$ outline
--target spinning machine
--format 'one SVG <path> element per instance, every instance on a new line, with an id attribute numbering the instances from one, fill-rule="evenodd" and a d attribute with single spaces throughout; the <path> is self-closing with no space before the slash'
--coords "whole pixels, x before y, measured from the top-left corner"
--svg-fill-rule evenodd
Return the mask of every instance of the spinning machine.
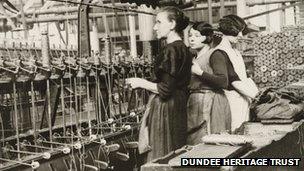
<path id="1" fill-rule="evenodd" d="M 78 51 L 68 46 L 64 49 L 50 48 L 47 31 L 41 34 L 41 49 L 34 43 L 13 43 L 3 45 L 0 50 L 0 102 L 1 145 L 0 158 L 0 170 L 79 170 L 130 170 L 137 167 L 137 130 L 141 116 L 145 108 L 147 93 L 143 90 L 130 90 L 123 80 L 128 77 L 151 77 L 151 62 L 145 59 L 137 60 L 127 56 L 123 60 L 112 59 L 111 40 L 108 36 L 104 40 L 106 55 L 109 59 L 105 62 L 99 54 L 91 51 L 89 31 L 88 5 L 80 5 L 78 12 Z M 90 3 L 92 0 L 83 0 L 82 3 Z"/>

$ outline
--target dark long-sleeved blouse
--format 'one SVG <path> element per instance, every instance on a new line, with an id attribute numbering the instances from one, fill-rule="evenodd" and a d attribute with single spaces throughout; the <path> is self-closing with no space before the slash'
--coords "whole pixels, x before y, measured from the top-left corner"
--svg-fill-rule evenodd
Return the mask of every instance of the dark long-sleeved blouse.
<path id="1" fill-rule="evenodd" d="M 191 74 L 192 56 L 189 50 L 181 40 L 170 43 L 166 46 L 155 61 L 155 72 L 157 87 L 159 94 L 151 97 L 148 109 L 149 111 L 147 120 L 149 133 L 149 142 L 152 149 L 147 156 L 147 160 L 150 161 L 168 154 L 170 152 L 180 148 L 186 144 L 187 134 L 187 112 L 187 102 L 188 92 L 187 92 Z"/>
<path id="2" fill-rule="evenodd" d="M 234 81 L 240 80 L 238 76 L 235 72 L 232 64 L 228 56 L 225 51 L 219 50 L 215 50 L 211 55 L 209 59 L 209 64 L 213 72 L 214 73 L 209 73 L 205 71 L 203 73 L 201 76 L 196 76 L 198 75 L 192 76 L 191 82 L 189 86 L 191 90 L 210 89 L 225 89 L 232 90 L 233 88 L 231 84 Z"/>
<path id="3" fill-rule="evenodd" d="M 155 74 L 156 78 L 154 82 L 157 83 L 157 87 L 160 97 L 164 100 L 170 98 L 176 90 L 182 90 L 187 91 L 188 89 L 187 87 L 189 83 L 191 76 L 192 55 L 189 50 L 181 40 L 179 40 L 168 44 L 163 50 L 158 57 L 155 62 Z"/>

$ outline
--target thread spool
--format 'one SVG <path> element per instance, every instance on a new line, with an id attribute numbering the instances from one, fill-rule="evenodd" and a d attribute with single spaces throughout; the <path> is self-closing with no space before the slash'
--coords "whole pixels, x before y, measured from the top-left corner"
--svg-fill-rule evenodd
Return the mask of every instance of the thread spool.
<path id="1" fill-rule="evenodd" d="M 268 59 L 271 59 L 270 56 L 269 57 L 268 55 L 266 60 L 264 60 L 263 65 L 265 65 L 267 68 L 270 64 L 270 60 Z"/>
<path id="2" fill-rule="evenodd" d="M 37 169 L 40 165 L 40 163 L 38 162 L 32 162 L 31 165 L 32 169 Z"/>
<path id="3" fill-rule="evenodd" d="M 296 63 L 296 58 L 292 58 L 288 61 L 293 64 Z"/>
<path id="4" fill-rule="evenodd" d="M 292 63 L 288 63 L 286 67 L 288 68 L 292 68 L 293 66 L 293 64 Z"/>
<path id="5" fill-rule="evenodd" d="M 90 135 L 89 138 L 90 141 L 96 140 L 97 139 L 97 135 Z"/>
<path id="6" fill-rule="evenodd" d="M 273 48 L 271 44 L 266 44 L 266 48 L 267 50 L 271 50 Z"/>
<path id="7" fill-rule="evenodd" d="M 273 69 L 277 71 L 280 70 L 280 66 L 276 64 L 277 65 L 274 65 Z"/>
<path id="8" fill-rule="evenodd" d="M 62 148 L 61 151 L 65 154 L 69 154 L 71 151 L 71 149 L 66 147 Z"/>
<path id="9" fill-rule="evenodd" d="M 276 77 L 277 76 L 277 72 L 278 71 L 275 70 L 271 71 L 271 75 L 272 77 Z"/>
<path id="10" fill-rule="evenodd" d="M 283 63 L 283 58 L 282 60 L 281 58 L 277 60 L 277 64 L 280 65 L 284 64 Z"/>
<path id="11" fill-rule="evenodd" d="M 136 115 L 136 113 L 134 112 L 130 112 L 130 116 L 133 117 L 137 116 Z"/>
<path id="12" fill-rule="evenodd" d="M 106 145 L 107 141 L 103 138 L 101 140 L 100 138 L 100 143 Z"/>
<path id="13" fill-rule="evenodd" d="M 123 127 L 127 130 L 130 130 L 131 128 L 131 126 L 130 125 L 126 125 Z"/>
<path id="14" fill-rule="evenodd" d="M 270 49 L 269 54 L 273 55 L 274 54 L 276 53 L 276 49 L 275 48 L 271 48 L 273 49 Z"/>
<path id="15" fill-rule="evenodd" d="M 267 70 L 267 66 L 261 66 L 260 69 L 262 72 L 266 72 Z"/>
<path id="16" fill-rule="evenodd" d="M 268 38 L 266 37 L 265 36 L 262 40 L 263 45 L 264 44 L 268 44 Z"/>
<path id="17" fill-rule="evenodd" d="M 271 36 L 268 40 L 268 41 L 270 44 L 274 44 L 276 42 L 275 39 L 276 41 L 275 37 Z"/>
<path id="18" fill-rule="evenodd" d="M 269 75 L 271 75 L 269 71 L 267 72 L 266 73 L 265 71 L 264 76 L 269 77 L 271 76 Z"/>
<path id="19" fill-rule="evenodd" d="M 267 76 L 266 78 L 265 76 L 261 78 L 261 82 L 264 83 L 266 83 L 268 81 Z"/>
<path id="20" fill-rule="evenodd" d="M 260 83 L 261 82 L 261 78 L 259 77 L 254 77 L 254 81 L 257 83 Z"/>
<path id="21" fill-rule="evenodd" d="M 114 120 L 113 118 L 109 118 L 108 121 L 109 124 L 111 124 L 115 121 Z"/>
<path id="22" fill-rule="evenodd" d="M 287 80 L 289 81 L 293 81 L 294 80 L 294 76 L 292 75 L 288 75 Z"/>
<path id="23" fill-rule="evenodd" d="M 284 72 L 283 70 L 278 70 L 278 76 L 283 76 Z"/>
<path id="24" fill-rule="evenodd" d="M 294 76 L 297 75 L 296 70 L 292 70 L 291 69 L 290 74 Z"/>
<path id="25" fill-rule="evenodd" d="M 76 149 L 81 149 L 82 147 L 81 143 L 78 142 L 72 146 Z"/>

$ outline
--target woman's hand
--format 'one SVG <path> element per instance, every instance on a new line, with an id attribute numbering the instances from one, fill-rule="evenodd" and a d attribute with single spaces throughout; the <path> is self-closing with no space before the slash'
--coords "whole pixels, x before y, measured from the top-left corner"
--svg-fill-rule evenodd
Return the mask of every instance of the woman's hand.
<path id="1" fill-rule="evenodd" d="M 203 71 L 200 67 L 199 64 L 194 61 L 193 60 L 193 64 L 191 69 L 192 73 L 200 76 L 202 75 Z"/>
<path id="2" fill-rule="evenodd" d="M 140 88 L 145 89 L 154 93 L 158 94 L 157 84 L 149 81 L 145 79 L 140 78 L 136 78 L 132 77 L 134 78 L 127 78 L 125 83 L 130 85 L 132 89 Z"/>
<path id="3" fill-rule="evenodd" d="M 144 85 L 146 80 L 145 80 L 141 78 L 137 78 L 133 77 L 134 78 L 127 78 L 126 80 L 126 84 L 129 84 L 130 85 L 132 89 L 141 88 L 143 88 L 143 84 Z"/>

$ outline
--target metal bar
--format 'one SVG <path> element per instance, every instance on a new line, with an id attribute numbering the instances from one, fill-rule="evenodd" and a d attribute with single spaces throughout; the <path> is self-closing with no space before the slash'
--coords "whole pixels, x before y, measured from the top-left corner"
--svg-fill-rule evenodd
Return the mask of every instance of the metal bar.
<path id="1" fill-rule="evenodd" d="M 78 11 L 78 7 L 69 7 L 65 8 L 61 7 L 57 7 L 59 8 L 53 9 L 38 10 L 34 12 L 25 12 L 25 15 L 36 15 L 55 14 L 60 14 L 77 12 Z M 192 11 L 197 10 L 208 9 L 208 5 L 206 4 L 201 4 L 201 6 L 199 7 L 183 9 L 183 11 Z M 42 19 L 38 18 L 34 17 L 30 17 L 26 19 L 27 24 L 28 22 L 32 23 L 36 21 L 35 20 L 39 21 Z M 224 7 L 231 7 L 236 6 L 236 2 L 231 2 L 229 1 L 224 3 Z M 132 15 L 137 15 L 136 11 L 132 12 L 129 10 L 125 10 L 125 12 L 123 12 L 118 12 L 118 16 L 122 16 L 127 12 L 135 13 Z M 60 21 L 59 17 L 49 16 L 47 17 L 40 17 L 43 19 L 55 18 L 52 20 Z M 220 8 L 222 4 L 218 3 L 212 3 L 212 8 Z M 108 12 L 109 13 L 105 13 L 105 15 L 109 15 L 111 17 L 115 17 L 114 13 Z M 90 18 L 96 18 L 94 15 L 99 13 L 92 13 L 91 15 L 90 13 Z M 70 16 L 75 16 L 71 19 L 68 20 L 75 20 L 77 19 L 77 15 L 72 15 Z M 0 16 L 0 19 L 5 19 L 8 17 L 2 16 Z M 137 5 L 129 5 L 131 6 L 126 6 L 129 7 L 133 7 Z M 289 0 L 292 2 L 297 2 L 295 1 Z M 99 18 L 99 15 L 97 15 L 97 18 Z M 12 18 L 16 18 L 14 15 Z M 117 3 L 115 3 L 116 5 L 117 7 Z M 48 21 L 46 22 L 50 22 L 52 21 Z"/>
<path id="2" fill-rule="evenodd" d="M 87 106 L 91 105 L 90 98 L 89 83 L 89 75 L 87 75 L 86 78 L 86 87 L 87 93 L 86 91 L 87 95 Z M 89 128 L 89 133 L 90 137 L 92 135 L 91 122 L 90 111 L 88 106 L 87 113 L 88 121 L 88 125 L 90 129 Z"/>
<path id="3" fill-rule="evenodd" d="M 266 16 L 266 30 L 269 31 L 270 31 L 270 13 L 265 14 Z M 266 5 L 266 10 L 269 11 L 269 7 L 270 9 L 269 5 Z"/>
<path id="4" fill-rule="evenodd" d="M 46 152 L 42 153 L 33 152 L 27 151 L 19 151 L 17 150 L 5 149 L 10 152 L 20 154 L 18 153 L 32 155 L 37 155 L 41 156 L 45 159 L 49 159 L 51 157 L 50 153 Z"/>
<path id="5" fill-rule="evenodd" d="M 91 42 L 91 53 L 94 53 L 90 55 L 92 56 L 95 56 L 96 53 L 100 53 L 100 47 L 98 33 L 97 23 L 97 19 L 93 19 L 91 20 L 92 22 L 92 31 L 91 33 L 93 34 L 90 34 Z M 123 36 L 122 34 L 121 37 Z"/>
<path id="6" fill-rule="evenodd" d="M 135 28 L 136 30 L 135 26 L 136 28 L 135 23 L 135 17 L 133 15 L 129 15 L 128 18 L 129 19 L 130 37 L 131 55 L 133 59 L 137 58 L 137 54 L 136 39 L 136 35 Z"/>
<path id="7" fill-rule="evenodd" d="M 78 110 L 78 101 L 77 86 L 77 77 L 74 77 L 73 84 L 74 82 L 74 90 L 75 106 L 75 113 L 76 125 L 76 129 L 77 135 L 81 135 L 79 134 L 81 129 L 80 128 L 80 114 Z M 80 77 L 79 79 L 81 79 Z M 72 118 L 72 115 L 71 116 Z"/>
<path id="8" fill-rule="evenodd" d="M 63 135 L 66 135 L 66 124 L 65 109 L 65 105 L 64 98 L 65 100 L 64 91 L 64 84 L 63 75 L 60 80 L 61 94 L 61 108 L 62 112 L 63 126 Z M 66 25 L 65 26 L 66 41 L 65 43 L 67 51 L 68 51 L 69 39 L 69 32 L 68 34 L 69 28 L 69 23 L 67 19 L 65 22 Z M 78 11 L 78 7 L 74 8 Z M 62 55 L 62 57 L 61 61 L 64 60 Z M 67 5 L 64 7 L 67 8 Z M 67 14 L 67 11 L 64 13 Z"/>
<path id="9" fill-rule="evenodd" d="M 118 15 L 117 11 L 114 11 L 116 17 L 114 17 L 116 20 L 119 32 L 123 42 L 123 44 L 126 50 L 128 47 L 128 43 L 124 41 L 126 40 L 123 38 L 123 36 L 122 29 L 120 23 L 119 25 Z M 111 0 L 111 4 L 115 7 L 115 3 L 114 0 Z"/>
<path id="10" fill-rule="evenodd" d="M 84 164 L 83 165 L 84 167 L 89 169 L 92 170 L 98 171 L 99 170 L 98 167 L 90 165 Z"/>
<path id="11" fill-rule="evenodd" d="M 51 22 L 55 22 L 67 20 L 78 20 L 78 16 L 76 15 L 59 15 L 61 16 L 44 17 L 34 18 L 30 18 L 26 19 L 26 22 L 29 23 L 38 23 Z M 113 13 L 105 13 L 107 14 L 101 13 L 91 13 L 93 14 L 89 14 L 89 18 L 102 18 L 103 15 L 105 15 L 109 17 L 115 17 L 115 14 Z M 119 13 L 116 15 L 121 16 L 128 15 L 132 14 L 135 15 L 137 14 L 131 13 Z"/>
<path id="12" fill-rule="evenodd" d="M 27 39 L 28 37 L 27 22 L 26 21 L 24 12 L 23 7 L 24 7 L 23 2 L 22 0 L 19 0 L 19 2 L 21 6 L 21 10 L 20 11 L 21 13 L 22 23 L 24 31 L 24 38 Z"/>
<path id="13" fill-rule="evenodd" d="M 243 17 L 244 20 L 246 20 L 260 16 L 274 12 L 289 8 L 304 4 L 304 2 L 300 2 L 296 3 L 286 6 L 274 9 L 267 11 L 262 12 L 260 13 L 247 16 Z"/>
<path id="14" fill-rule="evenodd" d="M 71 153 L 69 152 L 71 151 L 70 148 L 66 147 L 60 148 L 52 148 L 43 146 L 33 145 L 27 144 L 23 144 L 23 146 L 31 147 L 36 148 L 48 150 L 56 151 L 60 151 L 64 153 L 65 154 Z"/>
<path id="15" fill-rule="evenodd" d="M 78 52 L 79 58 L 88 57 L 91 55 L 90 35 L 89 24 L 89 9 L 88 11 L 89 6 L 87 5 L 81 5 L 79 6 L 78 15 Z M 90 4 L 92 0 L 82 0 L 81 2 L 86 4 Z"/>
<path id="16" fill-rule="evenodd" d="M 59 27 L 59 23 L 55 23 L 56 28 L 59 34 L 60 40 L 63 40 L 61 41 L 65 44 L 67 44 L 65 40 L 64 39 Z M 68 25 L 64 26 L 67 27 L 67 26 Z"/>
<path id="17" fill-rule="evenodd" d="M 36 169 L 40 166 L 39 162 L 33 162 L 30 164 L 23 162 L 12 160 L 1 158 L 0 159 L 0 160 L 4 161 L 9 162 L 20 164 L 26 166 L 33 167 L 31 168 Z"/>
<path id="18" fill-rule="evenodd" d="M 298 2 L 302 0 L 257 0 L 259 1 L 255 0 L 247 0 L 246 3 L 247 6 L 263 5 L 272 4 L 285 3 L 292 2 L 290 3 L 294 2 Z"/>
<path id="19" fill-rule="evenodd" d="M 28 12 L 24 12 L 25 15 L 38 15 L 53 14 L 63 14 L 69 12 L 67 13 L 76 12 L 78 11 L 78 7 L 55 7 L 57 8 L 47 9 L 41 9 L 34 11 Z"/>
<path id="20" fill-rule="evenodd" d="M 110 35 L 110 29 L 109 28 L 107 19 L 108 15 L 105 15 L 105 13 L 102 13 L 101 17 L 103 20 L 104 27 L 105 31 L 105 35 Z M 115 13 L 114 14 L 115 17 L 117 14 L 118 16 L 117 12 L 115 16 Z M 103 9 L 104 11 L 105 12 L 105 9 Z"/>
<path id="21" fill-rule="evenodd" d="M 15 124 L 16 130 L 16 136 L 17 146 L 17 150 L 20 151 L 20 140 L 19 133 L 18 118 L 17 102 L 16 86 L 16 82 L 14 80 L 13 85 L 13 93 L 14 109 Z M 20 154 L 17 154 L 18 158 L 19 161 L 21 159 L 20 156 L 21 158 Z"/>
<path id="22" fill-rule="evenodd" d="M 59 7 L 48 9 L 41 9 L 33 11 L 29 11 L 29 10 L 24 12 L 25 15 L 41 15 L 50 14 L 54 14 L 69 13 L 76 12 L 78 11 L 78 7 L 74 7 L 74 6 L 72 7 Z M 136 5 L 134 4 L 129 4 L 115 3 L 115 6 L 118 7 L 125 7 L 127 8 L 132 7 L 136 7 Z M 96 8 L 96 6 L 90 6 L 90 8 Z"/>
<path id="23" fill-rule="evenodd" d="M 78 2 L 66 0 L 50 0 L 53 1 L 67 3 L 82 5 L 88 5 L 94 7 L 98 7 L 108 9 L 110 9 L 122 11 L 129 11 L 137 13 L 141 13 L 151 15 L 155 15 L 157 14 L 153 13 L 137 10 L 133 10 L 124 8 L 115 7 L 107 5 L 99 5 L 90 3 L 80 2 L 80 3 Z"/>
<path id="24" fill-rule="evenodd" d="M 67 19 L 65 22 L 65 33 L 66 39 L 65 44 L 66 42 L 65 46 L 66 44 L 66 50 L 68 48 L 69 42 L 69 23 Z M 67 13 L 66 14 L 67 16 Z"/>
<path id="25" fill-rule="evenodd" d="M 32 111 L 32 124 L 33 134 L 34 140 L 34 144 L 37 145 L 36 143 L 37 137 L 36 118 L 35 102 L 34 86 L 34 82 L 32 80 L 31 83 L 31 95 Z"/>
<path id="26" fill-rule="evenodd" d="M 64 20 L 77 20 L 77 14 L 71 14 L 67 15 L 65 14 L 61 14 L 63 15 L 49 16 L 33 17 L 29 17 L 24 20 L 28 23 L 43 22 L 56 22 Z M 101 18 L 101 16 L 102 14 L 110 17 L 115 17 L 115 14 L 112 12 L 108 12 L 106 13 L 91 13 L 89 14 L 89 18 Z M 118 12 L 117 15 L 120 16 L 128 15 L 130 14 L 137 15 L 136 13 L 132 12 Z M 2 16 L 0 16 L 0 19 L 6 19 L 6 17 Z M 14 18 L 13 16 L 12 18 Z"/>
<path id="27" fill-rule="evenodd" d="M 96 135 L 93 135 L 89 137 L 76 136 L 74 137 L 70 136 L 56 137 L 58 139 L 72 139 L 70 138 L 77 139 L 86 140 L 90 142 L 96 143 L 102 145 L 106 145 L 106 140 L 104 139 L 100 139 L 100 142 L 96 141 L 97 138 Z"/>
<path id="28" fill-rule="evenodd" d="M 209 24 L 212 24 L 213 23 L 212 12 L 212 0 L 208 0 L 208 18 Z"/>
<path id="29" fill-rule="evenodd" d="M 280 14 L 281 23 L 280 21 L 281 24 L 281 27 L 286 25 L 286 13 L 285 9 L 283 9 Z M 284 3 L 281 4 L 283 8 L 285 6 L 287 5 Z"/>
<path id="30" fill-rule="evenodd" d="M 42 143 L 49 144 L 52 146 L 53 145 L 60 145 L 73 147 L 77 149 L 80 149 L 81 148 L 81 144 L 80 143 L 70 144 L 55 142 L 45 141 L 41 141 Z"/>
<path id="31" fill-rule="evenodd" d="M 184 11 L 190 11 L 201 10 L 208 9 L 208 4 L 200 4 L 200 6 L 196 7 L 189 8 L 185 9 L 182 10 Z M 224 2 L 224 7 L 234 7 L 238 4 L 234 1 L 227 1 L 229 2 Z M 221 6 L 221 4 L 219 3 L 212 3 L 211 6 L 213 8 L 220 8 Z"/>
<path id="32" fill-rule="evenodd" d="M 47 106 L 48 120 L 49 134 L 50 142 L 54 141 L 52 139 L 52 123 L 51 119 L 52 121 L 51 112 L 50 93 L 50 84 L 49 79 L 45 80 L 48 82 L 46 82 L 47 90 L 46 91 L 47 95 L 46 93 L 47 99 Z M 51 143 L 51 148 L 53 147 Z"/>
<path id="33" fill-rule="evenodd" d="M 123 123 L 125 122 L 120 122 L 124 119 L 125 119 L 133 117 L 138 116 L 138 114 L 135 114 L 135 116 L 128 115 L 123 117 L 121 117 L 117 119 L 116 119 L 112 122 L 110 123 L 119 123 L 119 122 Z M 91 127 L 93 128 L 101 126 L 111 124 L 107 121 L 103 122 L 100 122 L 100 123 L 93 126 Z M 82 130 L 87 130 L 91 128 L 85 128 Z M 109 128 L 111 127 L 106 127 Z M 100 128 L 95 128 L 98 129 Z M 133 89 L 132 91 L 134 91 Z M 133 94 L 135 94 L 134 92 Z"/>
<path id="34" fill-rule="evenodd" d="M 64 89 L 63 78 L 60 79 L 61 93 L 61 108 L 62 112 L 63 126 L 63 135 L 66 135 L 66 123 L 65 110 L 65 106 L 64 97 L 65 99 L 64 94 Z"/>
<path id="35" fill-rule="evenodd" d="M 97 105 L 97 125 L 98 129 L 99 127 L 102 122 L 102 116 L 101 116 L 103 112 L 100 111 L 102 111 L 101 108 L 101 103 L 102 99 L 100 98 L 103 98 L 101 94 L 100 85 L 100 77 L 97 71 L 96 72 L 96 89 L 95 87 L 96 91 Z M 104 111 L 107 111 L 106 107 L 105 109 L 104 107 Z"/>
<path id="36" fill-rule="evenodd" d="M 225 1 L 224 0 L 220 0 L 220 18 L 222 18 L 225 14 Z"/>
<path id="37" fill-rule="evenodd" d="M 246 16 L 249 11 L 248 12 L 248 7 L 246 6 L 246 2 L 243 0 L 236 0 L 237 2 L 237 15 L 241 17 L 242 17 Z"/>

